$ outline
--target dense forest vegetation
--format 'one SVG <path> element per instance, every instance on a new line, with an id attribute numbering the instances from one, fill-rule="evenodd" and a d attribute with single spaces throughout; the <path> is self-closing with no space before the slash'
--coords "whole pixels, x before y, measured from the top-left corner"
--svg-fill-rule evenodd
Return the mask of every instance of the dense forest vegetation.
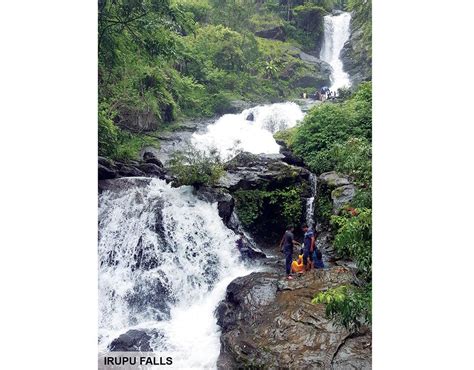
<path id="1" fill-rule="evenodd" d="M 143 145 L 159 145 L 155 132 L 178 129 L 183 118 L 208 117 L 230 111 L 233 101 L 243 100 L 255 103 L 289 100 L 300 96 L 303 91 L 325 81 L 319 69 L 304 63 L 297 55 L 302 51 L 318 55 L 323 35 L 323 16 L 335 9 L 351 10 L 363 47 L 354 48 L 357 55 L 371 56 L 371 2 L 367 0 L 109 0 L 99 0 L 98 65 L 99 98 L 98 117 L 99 155 L 120 160 L 135 159 Z M 346 99 L 336 103 L 321 104 L 310 111 L 302 123 L 290 130 L 278 133 L 275 137 L 286 142 L 291 150 L 302 158 L 309 169 L 316 174 L 334 170 L 350 176 L 358 190 L 354 199 L 339 215 L 332 215 L 329 194 L 318 194 L 316 213 L 318 219 L 333 230 L 335 247 L 339 255 L 353 259 L 359 267 L 359 287 L 341 287 L 317 295 L 313 301 L 327 303 L 327 313 L 344 325 L 356 329 L 362 324 L 371 321 L 371 167 L 372 87 L 370 81 L 359 85 Z M 301 189 L 289 188 L 284 191 L 252 193 L 241 191 L 235 194 L 237 201 L 247 207 L 240 210 L 244 226 L 249 226 L 260 216 L 261 204 L 279 204 L 282 217 L 289 222 L 302 212 L 298 200 Z M 222 163 L 202 157 L 202 153 L 181 153 L 176 156 L 171 164 L 183 184 L 213 183 L 222 172 Z M 193 167 L 183 167 L 183 158 L 199 162 Z"/>
<path id="2" fill-rule="evenodd" d="M 335 8 L 357 8 L 357 3 L 365 4 L 364 0 L 318 0 L 306 1 L 246 0 L 99 0 L 98 54 L 99 58 L 99 155 L 128 160 L 135 157 L 143 144 L 159 145 L 149 134 L 155 131 L 174 129 L 181 118 L 210 116 L 228 111 L 232 101 L 241 99 L 255 103 L 279 101 L 299 96 L 303 91 L 326 82 L 318 69 L 303 62 L 298 56 L 300 50 L 319 53 L 323 31 L 323 16 Z"/>

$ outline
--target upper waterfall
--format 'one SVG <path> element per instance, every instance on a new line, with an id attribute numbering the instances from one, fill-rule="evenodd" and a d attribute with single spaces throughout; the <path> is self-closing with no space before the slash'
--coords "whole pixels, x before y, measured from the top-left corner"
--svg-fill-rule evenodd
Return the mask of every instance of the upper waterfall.
<path id="1" fill-rule="evenodd" d="M 350 13 L 344 12 L 337 15 L 328 15 L 324 17 L 324 40 L 320 55 L 320 59 L 330 64 L 333 70 L 331 76 L 331 90 L 336 90 L 343 87 L 350 87 L 351 83 L 348 74 L 343 69 L 343 64 L 340 58 L 341 51 L 345 43 L 350 38 L 350 25 L 351 17 Z"/>

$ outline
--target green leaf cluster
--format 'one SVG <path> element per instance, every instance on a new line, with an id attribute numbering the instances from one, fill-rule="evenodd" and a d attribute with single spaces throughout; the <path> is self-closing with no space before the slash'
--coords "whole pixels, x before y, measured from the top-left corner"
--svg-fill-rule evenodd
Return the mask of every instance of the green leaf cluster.
<path id="1" fill-rule="evenodd" d="M 326 304 L 326 315 L 330 318 L 334 319 L 340 325 L 354 332 L 358 331 L 363 324 L 371 324 L 372 320 L 372 286 L 369 284 L 364 287 L 358 288 L 351 286 L 342 285 L 338 287 L 330 289 L 324 292 L 318 292 L 312 300 L 312 304 Z"/>
<path id="2" fill-rule="evenodd" d="M 303 212 L 303 205 L 301 199 L 302 190 L 301 187 L 295 186 L 274 190 L 239 190 L 234 193 L 236 201 L 236 211 L 242 224 L 246 227 L 252 227 L 261 222 L 263 218 L 270 219 L 273 223 L 284 227 L 289 224 L 295 225 L 300 223 Z"/>
<path id="3" fill-rule="evenodd" d="M 294 133 L 292 140 L 292 148 L 297 155 L 301 156 L 314 172 L 320 173 L 332 170 L 339 165 L 345 167 L 340 162 L 344 154 L 353 155 L 355 151 L 361 151 L 359 158 L 364 155 L 370 158 L 370 152 L 364 144 L 371 141 L 372 111 L 372 91 L 371 82 L 367 82 L 360 85 L 355 93 L 347 100 L 341 103 L 319 105 L 311 110 Z M 355 146 L 355 150 L 351 151 Z"/>
<path id="4" fill-rule="evenodd" d="M 355 215 L 349 212 L 339 216 L 332 216 L 331 221 L 336 228 L 334 243 L 337 253 L 342 256 L 353 259 L 357 264 L 360 276 L 366 281 L 371 281 L 372 269 L 372 209 L 361 208 L 363 209 L 355 209 Z"/>
<path id="5" fill-rule="evenodd" d="M 187 150 L 175 152 L 170 158 L 169 165 L 171 172 L 177 179 L 178 185 L 191 185 L 197 187 L 204 185 L 215 185 L 216 183 L 224 173 L 223 163 L 217 151 L 213 150 L 209 152 L 197 149 L 193 147 L 189 147 Z"/>

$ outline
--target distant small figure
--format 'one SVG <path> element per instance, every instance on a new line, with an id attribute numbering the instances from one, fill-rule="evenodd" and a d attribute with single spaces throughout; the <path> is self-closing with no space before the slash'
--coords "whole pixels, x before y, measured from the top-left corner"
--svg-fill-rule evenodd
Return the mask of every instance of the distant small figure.
<path id="1" fill-rule="evenodd" d="M 308 93 L 304 92 L 303 92 L 302 96 L 303 94 L 303 99 L 307 99 L 307 94 Z"/>
<path id="2" fill-rule="evenodd" d="M 252 252 L 251 250 L 246 243 L 245 238 L 245 236 L 243 232 L 239 232 L 239 238 L 236 242 L 236 246 L 240 253 L 243 259 L 244 258 L 251 258 L 252 256 Z"/>

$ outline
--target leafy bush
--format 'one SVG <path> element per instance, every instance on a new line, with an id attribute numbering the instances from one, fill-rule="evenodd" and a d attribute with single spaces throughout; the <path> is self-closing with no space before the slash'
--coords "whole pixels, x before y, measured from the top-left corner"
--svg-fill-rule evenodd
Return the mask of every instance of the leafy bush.
<path id="1" fill-rule="evenodd" d="M 118 129 L 115 125 L 113 121 L 113 116 L 108 105 L 104 103 L 99 105 L 98 112 L 98 152 L 99 156 L 108 156 L 113 157 L 116 153 L 118 142 Z"/>
<path id="2" fill-rule="evenodd" d="M 111 158 L 124 161 L 133 160 L 138 160 L 140 151 L 143 147 L 148 146 L 159 148 L 159 143 L 156 138 L 143 134 L 136 133 L 132 133 L 123 130 L 119 130 L 119 139 L 115 154 Z"/>
<path id="3" fill-rule="evenodd" d="M 329 154 L 333 159 L 335 164 L 334 169 L 338 172 L 346 174 L 352 177 L 357 185 L 364 187 L 369 186 L 371 182 L 372 172 L 371 152 L 372 152 L 371 144 L 365 138 L 352 138 L 341 144 L 337 143 L 331 147 Z"/>
<path id="4" fill-rule="evenodd" d="M 242 224 L 247 228 L 259 223 L 270 225 L 271 224 L 277 227 L 284 227 L 289 224 L 300 224 L 303 211 L 303 205 L 301 199 L 302 190 L 301 187 L 288 187 L 288 188 L 269 191 L 265 190 L 239 190 L 234 193 L 236 201 L 236 211 Z"/>
<path id="5" fill-rule="evenodd" d="M 326 315 L 330 318 L 335 320 L 340 325 L 345 327 L 353 332 L 357 332 L 363 324 L 371 324 L 372 318 L 372 286 L 370 284 L 362 288 L 358 288 L 343 285 L 329 290 L 325 292 L 320 292 L 316 294 L 312 301 L 313 305 L 322 303 L 326 305 Z"/>
<path id="6" fill-rule="evenodd" d="M 371 281 L 372 267 L 372 209 L 355 209 L 353 213 L 347 213 L 340 216 L 332 216 L 331 221 L 336 228 L 334 243 L 335 248 L 339 255 L 353 259 L 356 263 L 358 267 L 359 273 L 364 280 Z"/>
<path id="7" fill-rule="evenodd" d="M 255 190 L 237 190 L 234 194 L 237 204 L 236 210 L 240 220 L 244 227 L 248 227 L 254 223 L 261 216 L 263 204 L 264 199 L 266 194 L 265 191 Z"/>
<path id="8" fill-rule="evenodd" d="M 348 100 L 342 103 L 330 104 L 323 104 L 312 109 L 307 115 L 300 126 L 298 126 L 294 134 L 292 148 L 297 155 L 301 156 L 314 172 L 320 173 L 332 170 L 336 164 L 336 159 L 331 151 L 336 144 L 342 144 L 346 142 L 351 138 L 359 138 L 371 141 L 372 112 L 371 83 L 363 83 L 359 87 L 356 93 Z"/>
<path id="9" fill-rule="evenodd" d="M 171 171 L 178 181 L 179 185 L 190 185 L 198 187 L 202 185 L 214 185 L 224 173 L 223 165 L 220 157 L 217 151 L 215 150 L 208 152 L 196 149 L 196 148 L 191 147 L 184 151 L 176 152 L 172 155 L 169 163 Z"/>

